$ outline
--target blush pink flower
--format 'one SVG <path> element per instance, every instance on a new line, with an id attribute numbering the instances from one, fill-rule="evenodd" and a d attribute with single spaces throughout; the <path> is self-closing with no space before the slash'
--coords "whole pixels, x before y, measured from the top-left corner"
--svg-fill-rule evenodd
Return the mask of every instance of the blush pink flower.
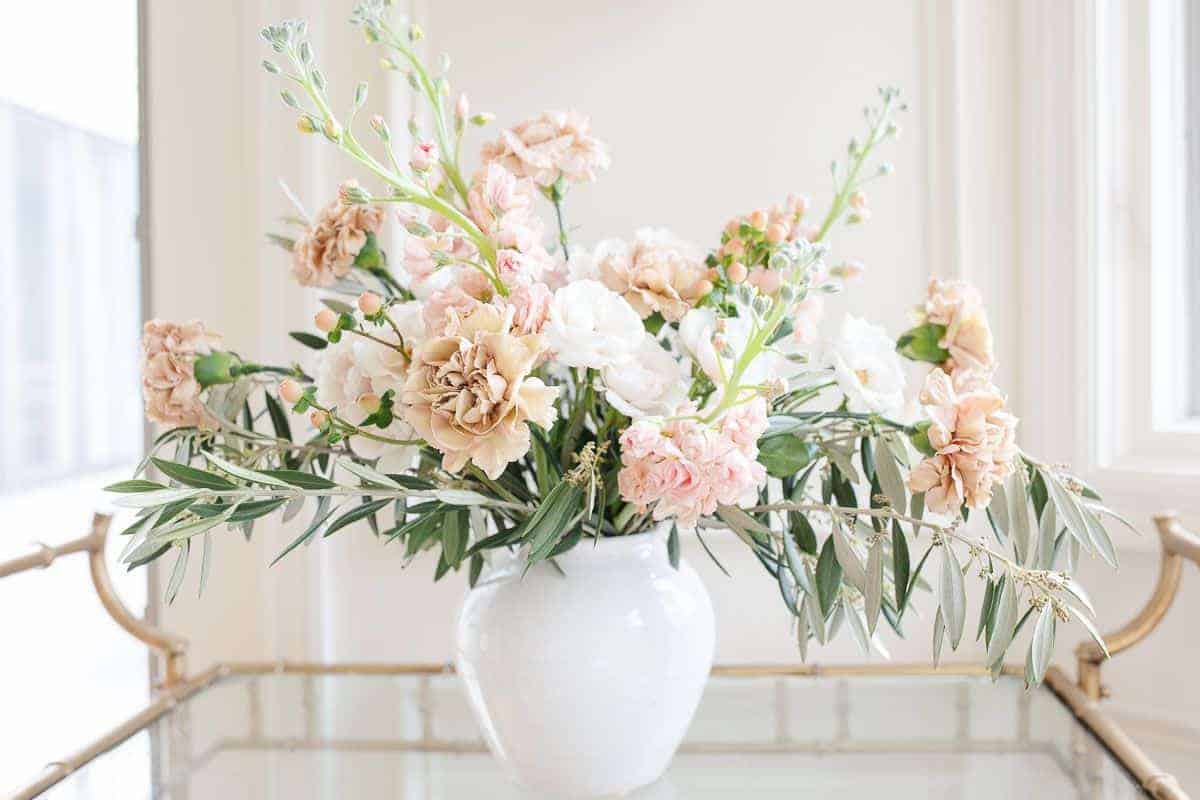
<path id="1" fill-rule="evenodd" d="M 301 285 L 327 287 L 349 274 L 370 233 L 377 234 L 382 226 L 384 211 L 376 206 L 345 203 L 339 198 L 322 209 L 315 220 L 294 243 L 292 250 L 292 273 Z M 358 187 L 355 181 L 345 181 L 339 193 L 339 197 L 345 194 L 345 189 Z"/>
<path id="2" fill-rule="evenodd" d="M 425 302 L 421 313 L 426 330 L 430 336 L 441 336 L 445 333 L 452 314 L 464 315 L 481 305 L 481 301 L 464 290 L 460 285 L 454 284 L 434 291 Z"/>
<path id="3" fill-rule="evenodd" d="M 171 426 L 206 426 L 209 420 L 200 398 L 201 388 L 194 375 L 194 361 L 199 356 L 208 355 L 220 342 L 220 337 L 207 331 L 203 323 L 197 321 L 181 324 L 155 319 L 144 323 L 142 344 L 142 382 L 146 417 L 152 421 Z"/>
<path id="4" fill-rule="evenodd" d="M 512 323 L 514 332 L 523 335 L 541 333 L 550 316 L 550 310 L 555 296 L 544 283 L 525 283 L 517 286 L 510 294 L 506 301 L 513 307 L 513 316 Z"/>
<path id="5" fill-rule="evenodd" d="M 928 376 L 920 398 L 929 424 L 927 435 L 935 454 L 914 469 L 909 478 L 909 489 L 926 492 L 926 507 L 944 513 L 955 513 L 964 502 L 973 509 L 985 506 L 990 502 L 993 485 L 1012 472 L 1018 453 L 1015 441 L 1017 418 L 1006 410 L 1004 399 L 986 379 L 973 373 L 953 377 L 941 369 L 934 369 Z"/>
<path id="6" fill-rule="evenodd" d="M 747 407 L 731 419 L 727 416 L 717 428 L 711 427 L 690 418 L 676 418 L 663 424 L 647 418 L 636 421 L 621 436 L 621 469 L 618 474 L 618 485 L 622 498 L 643 510 L 651 508 L 654 519 L 674 518 L 685 527 L 693 527 L 701 516 L 714 514 L 719 506 L 753 501 L 766 479 L 765 469 L 757 461 L 757 438 L 765 428 L 765 407 Z"/>
<path id="7" fill-rule="evenodd" d="M 945 326 L 946 330 L 938 345 L 950 352 L 950 362 L 946 366 L 952 371 L 963 369 L 972 370 L 990 374 L 995 368 L 992 334 L 980 293 L 975 287 L 960 281 L 943 281 L 931 277 L 928 288 L 928 295 L 923 309 L 925 318 L 928 322 Z"/>
<path id="8" fill-rule="evenodd" d="M 498 164 L 517 176 L 531 179 L 541 186 L 552 186 L 560 177 L 574 184 L 594 181 L 600 173 L 609 167 L 611 160 L 604 144 L 590 135 L 588 118 L 574 111 L 550 111 L 502 132 L 498 140 L 484 145 L 481 152 L 482 162 L 489 164 Z"/>
<path id="9" fill-rule="evenodd" d="M 757 457 L 757 442 L 768 426 L 767 404 L 764 398 L 758 397 L 750 402 L 736 407 L 726 414 L 720 424 L 721 433 L 744 453 Z"/>

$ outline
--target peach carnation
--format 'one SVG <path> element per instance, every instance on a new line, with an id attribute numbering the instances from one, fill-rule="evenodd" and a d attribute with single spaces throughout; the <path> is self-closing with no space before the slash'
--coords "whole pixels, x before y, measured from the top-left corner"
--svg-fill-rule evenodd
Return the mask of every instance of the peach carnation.
<path id="1" fill-rule="evenodd" d="M 936 512 L 955 513 L 964 503 L 973 508 L 986 506 L 990 502 L 993 484 L 1009 474 L 1013 468 L 1017 454 L 1015 435 L 1017 419 L 1005 409 L 1005 400 L 991 384 L 976 374 L 952 376 L 940 369 L 934 369 L 928 376 L 920 399 L 929 422 L 928 440 L 935 453 L 912 471 L 907 482 L 912 492 L 926 492 L 926 507 Z"/>
<path id="2" fill-rule="evenodd" d="M 938 345 L 950 352 L 950 362 L 946 366 L 952 371 L 963 369 L 974 370 L 990 374 L 995 368 L 992 335 L 980 293 L 975 287 L 960 281 L 943 281 L 931 277 L 928 288 L 928 296 L 923 309 L 925 318 L 928 322 L 945 326 L 946 330 Z"/>
<path id="3" fill-rule="evenodd" d="M 670 322 L 679 321 L 711 288 L 704 263 L 699 253 L 694 247 L 662 229 L 642 229 L 636 232 L 633 243 L 611 240 L 597 245 L 594 260 L 601 280 L 606 286 L 624 297 L 643 319 L 657 312 Z"/>
<path id="4" fill-rule="evenodd" d="M 194 376 L 194 362 L 197 356 L 208 355 L 220 342 L 220 337 L 207 331 L 202 322 L 194 321 L 182 325 L 162 320 L 156 319 L 144 323 L 142 344 L 142 381 L 146 416 L 152 421 L 171 426 L 199 426 L 207 424 L 208 416 L 200 399 L 201 387 Z"/>
<path id="5" fill-rule="evenodd" d="M 489 164 L 497 164 L 519 177 L 529 178 L 542 186 L 552 186 L 560 177 L 574 184 L 593 181 L 610 166 L 611 160 L 605 144 L 589 135 L 589 119 L 575 111 L 550 111 L 502 132 L 498 140 L 484 144 L 481 153 L 482 162 Z"/>
<path id="6" fill-rule="evenodd" d="M 512 316 L 491 305 L 478 305 L 463 317 L 452 313 L 445 334 L 427 341 L 419 348 L 403 389 L 404 417 L 420 436 L 443 454 L 443 468 L 458 473 L 470 460 L 492 478 L 498 478 L 507 464 L 525 455 L 531 443 L 528 421 L 548 428 L 556 416 L 555 399 L 559 390 L 528 374 L 545 348 L 540 335 L 511 335 Z"/>
<path id="7" fill-rule="evenodd" d="M 382 226 L 384 211 L 377 206 L 344 203 L 340 198 L 345 195 L 345 187 L 357 187 L 356 181 L 345 181 L 339 191 L 339 198 L 321 210 L 316 220 L 293 245 L 292 271 L 300 285 L 326 287 L 348 274 L 367 240 L 368 234 L 377 234 Z"/>

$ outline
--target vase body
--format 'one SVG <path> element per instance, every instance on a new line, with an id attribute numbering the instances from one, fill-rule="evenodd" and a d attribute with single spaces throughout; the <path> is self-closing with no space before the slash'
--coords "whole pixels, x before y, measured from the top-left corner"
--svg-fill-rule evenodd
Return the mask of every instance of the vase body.
<path id="1" fill-rule="evenodd" d="M 714 617 L 709 596 L 695 572 L 683 562 L 676 571 L 670 564 L 662 528 L 654 532 L 583 542 L 554 560 L 561 570 L 543 562 L 524 572 L 524 557 L 501 552 L 464 601 L 457 628 L 456 665 L 477 720 L 492 753 L 517 783 L 549 797 L 596 797 L 620 795 L 654 781 L 664 772 L 688 728 L 708 677 L 715 645 Z"/>

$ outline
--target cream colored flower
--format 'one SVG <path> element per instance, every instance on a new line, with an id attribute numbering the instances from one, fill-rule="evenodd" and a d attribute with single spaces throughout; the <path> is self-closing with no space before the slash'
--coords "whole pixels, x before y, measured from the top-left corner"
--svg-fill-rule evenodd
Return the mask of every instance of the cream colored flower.
<path id="1" fill-rule="evenodd" d="M 171 426 L 204 426 L 209 420 L 200 398 L 201 388 L 194 375 L 194 362 L 197 356 L 208 355 L 220 342 L 220 337 L 207 331 L 202 322 L 194 321 L 182 325 L 162 320 L 156 319 L 145 322 L 142 343 L 142 381 L 146 416 L 152 421 Z"/>
<path id="2" fill-rule="evenodd" d="M 665 230 L 648 228 L 637 231 L 633 243 L 614 240 L 599 243 L 593 256 L 601 281 L 609 288 L 623 296 L 644 319 L 658 311 L 667 321 L 678 321 L 713 287 L 706 277 L 706 269 L 701 255 L 697 249 Z"/>
<path id="3" fill-rule="evenodd" d="M 561 177 L 573 183 L 593 182 L 599 173 L 607 169 L 611 162 L 606 146 L 599 140 L 589 135 L 589 119 L 575 111 L 550 111 L 502 132 L 499 139 L 483 146 L 480 159 L 486 164 L 497 163 L 518 177 L 528 177 L 543 186 L 551 186 Z"/>
<path id="4" fill-rule="evenodd" d="M 384 215 L 383 209 L 377 206 L 344 203 L 339 199 L 331 203 L 322 210 L 315 221 L 293 245 L 292 271 L 300 285 L 327 287 L 350 272 L 370 233 L 377 234 L 382 226 Z M 358 185 L 353 181 L 347 181 L 343 185 Z"/>
<path id="5" fill-rule="evenodd" d="M 953 377 L 940 369 L 934 369 L 928 376 L 920 398 L 929 421 L 928 440 L 935 453 L 911 472 L 908 485 L 913 491 L 926 492 L 926 506 L 935 512 L 955 513 L 964 502 L 971 508 L 985 507 L 990 501 L 994 484 L 1012 472 L 1017 456 L 1015 433 L 1018 420 L 1005 409 L 1005 400 L 987 380 L 976 373 L 958 373 Z"/>
<path id="6" fill-rule="evenodd" d="M 926 321 L 947 327 L 938 345 L 950 352 L 950 363 L 946 366 L 953 371 L 960 369 L 974 370 L 990 374 L 995 367 L 992 335 L 980 293 L 975 287 L 961 281 L 941 281 L 936 278 L 931 278 L 924 310 Z"/>
<path id="7" fill-rule="evenodd" d="M 425 342 L 418 351 L 403 390 L 404 417 L 424 440 L 443 453 L 443 468 L 458 473 L 470 460 L 492 478 L 498 478 L 508 463 L 522 457 L 530 447 L 529 421 L 548 428 L 556 416 L 554 401 L 559 389 L 528 375 L 545 347 L 540 335 L 515 336 L 511 334 L 511 310 L 507 315 L 493 305 L 478 305 L 462 318 L 453 312 L 445 335 Z"/>

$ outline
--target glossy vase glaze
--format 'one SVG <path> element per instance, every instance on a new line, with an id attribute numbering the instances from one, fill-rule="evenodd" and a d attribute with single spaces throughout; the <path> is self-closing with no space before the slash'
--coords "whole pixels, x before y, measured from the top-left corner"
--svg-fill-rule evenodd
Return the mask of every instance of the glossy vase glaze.
<path id="1" fill-rule="evenodd" d="M 715 645 L 714 617 L 709 596 L 692 567 L 681 562 L 677 571 L 669 563 L 663 527 L 652 532 L 597 541 L 585 540 L 555 560 L 562 572 L 543 562 L 522 575 L 524 558 L 502 552 L 467 595 L 458 622 L 456 663 L 472 707 L 492 753 L 519 784 L 550 797 L 597 797 L 623 794 L 656 780 L 665 770 L 689 726 L 709 674 Z"/>

